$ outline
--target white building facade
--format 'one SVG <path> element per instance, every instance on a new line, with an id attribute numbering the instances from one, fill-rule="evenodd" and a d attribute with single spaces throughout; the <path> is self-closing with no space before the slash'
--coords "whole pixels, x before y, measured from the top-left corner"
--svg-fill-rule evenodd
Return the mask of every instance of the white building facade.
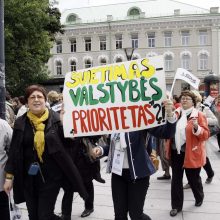
<path id="1" fill-rule="evenodd" d="M 125 53 L 124 48 L 134 48 L 132 59 L 136 59 L 146 57 L 158 55 L 164 55 L 164 59 L 167 89 L 170 89 L 177 68 L 181 67 L 187 69 L 203 81 L 204 77 L 211 71 L 220 75 L 220 15 L 218 7 L 214 7 L 208 10 L 170 0 L 150 0 L 131 3 L 127 3 L 71 9 L 67 10 L 63 12 L 61 21 L 64 26 L 65 33 L 56 35 L 56 41 L 51 50 L 52 56 L 47 64 L 53 78 L 64 78 L 67 72 L 117 62 L 122 62 L 127 60 Z M 182 89 L 189 86 L 182 81 L 177 81 L 175 88 L 173 93 L 179 95 Z"/>

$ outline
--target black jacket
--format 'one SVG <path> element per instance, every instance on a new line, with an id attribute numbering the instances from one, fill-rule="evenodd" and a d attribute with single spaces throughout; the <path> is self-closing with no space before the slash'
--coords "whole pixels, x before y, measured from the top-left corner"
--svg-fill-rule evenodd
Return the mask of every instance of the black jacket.
<path id="1" fill-rule="evenodd" d="M 52 157 L 64 173 L 64 178 L 68 178 L 73 186 L 79 193 L 82 198 L 87 199 L 88 195 L 85 188 L 80 174 L 78 170 L 73 161 L 66 151 L 65 147 L 74 147 L 72 139 L 64 138 L 62 126 L 59 118 L 59 114 L 51 110 L 49 112 L 49 117 L 47 121 L 44 133 L 45 133 L 45 146 L 47 146 L 48 154 L 52 156 Z M 14 197 L 15 203 L 20 203 L 25 201 L 23 192 L 24 186 L 24 167 L 23 165 L 24 159 L 22 142 L 23 140 L 23 135 L 27 121 L 29 124 L 29 120 L 26 113 L 24 115 L 18 118 L 15 123 L 11 144 L 9 153 L 9 157 L 7 163 L 5 167 L 5 171 L 14 175 L 14 182 L 13 187 Z"/>
<path id="2" fill-rule="evenodd" d="M 77 151 L 74 153 L 75 156 L 73 160 L 79 170 L 81 175 L 84 182 L 89 182 L 93 180 L 97 175 L 101 175 L 100 172 L 100 162 L 101 161 L 92 159 L 89 152 L 90 150 L 87 148 L 90 146 L 86 146 L 84 141 L 82 140 L 85 139 L 90 142 L 91 145 L 96 146 L 96 143 L 101 136 L 90 136 L 88 137 L 78 137 L 76 142 L 79 142 L 74 144 L 75 148 L 73 149 Z"/>

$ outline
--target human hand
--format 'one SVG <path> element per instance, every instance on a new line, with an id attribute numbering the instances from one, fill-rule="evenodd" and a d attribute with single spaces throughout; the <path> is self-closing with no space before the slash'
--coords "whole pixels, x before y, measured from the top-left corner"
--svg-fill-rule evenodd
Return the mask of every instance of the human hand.
<path id="1" fill-rule="evenodd" d="M 100 147 L 97 147 L 93 148 L 93 154 L 96 158 L 101 156 L 102 155 L 102 151 Z"/>
<path id="2" fill-rule="evenodd" d="M 168 117 L 172 117 L 173 115 L 173 110 L 175 109 L 172 101 L 168 99 L 163 102 L 165 109 L 166 112 Z"/>
<path id="3" fill-rule="evenodd" d="M 192 118 L 193 129 L 194 128 L 196 131 L 198 128 L 198 119 L 196 118 Z"/>
<path id="4" fill-rule="evenodd" d="M 5 192 L 6 192 L 8 195 L 11 190 L 13 186 L 13 180 L 10 180 L 6 179 L 3 187 Z"/>

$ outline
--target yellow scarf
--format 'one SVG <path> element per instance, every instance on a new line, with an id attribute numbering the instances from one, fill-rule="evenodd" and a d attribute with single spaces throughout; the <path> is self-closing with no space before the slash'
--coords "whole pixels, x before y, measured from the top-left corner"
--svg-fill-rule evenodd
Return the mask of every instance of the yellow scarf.
<path id="1" fill-rule="evenodd" d="M 44 134 L 45 124 L 43 122 L 47 120 L 49 116 L 49 112 L 47 108 L 46 109 L 44 113 L 40 118 L 35 115 L 29 111 L 28 110 L 27 116 L 30 120 L 31 122 L 34 126 L 35 130 L 34 141 L 34 145 L 37 152 L 38 157 L 41 163 L 42 161 L 43 163 L 42 157 L 43 151 L 44 153 L 45 141 Z"/>

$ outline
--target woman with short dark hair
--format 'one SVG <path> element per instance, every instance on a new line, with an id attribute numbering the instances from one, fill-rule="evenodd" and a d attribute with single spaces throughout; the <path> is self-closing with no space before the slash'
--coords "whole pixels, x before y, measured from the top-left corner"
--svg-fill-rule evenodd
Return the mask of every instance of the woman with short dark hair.
<path id="1" fill-rule="evenodd" d="M 68 179 L 72 185 L 77 186 L 77 190 L 83 198 L 87 198 L 87 194 L 80 175 L 70 156 L 66 153 L 65 146 L 71 146 L 72 148 L 73 143 L 71 139 L 65 139 L 63 135 L 63 130 L 59 114 L 51 110 L 46 107 L 46 90 L 41 86 L 37 85 L 33 85 L 26 88 L 25 97 L 28 107 L 28 111 L 16 120 L 8 160 L 5 168 L 6 174 L 6 180 L 4 186 L 4 190 L 8 193 L 13 187 L 14 199 L 15 203 L 19 203 L 26 202 L 30 220 L 50 220 L 55 218 L 53 213 L 55 204 L 61 185 L 63 178 Z"/>

